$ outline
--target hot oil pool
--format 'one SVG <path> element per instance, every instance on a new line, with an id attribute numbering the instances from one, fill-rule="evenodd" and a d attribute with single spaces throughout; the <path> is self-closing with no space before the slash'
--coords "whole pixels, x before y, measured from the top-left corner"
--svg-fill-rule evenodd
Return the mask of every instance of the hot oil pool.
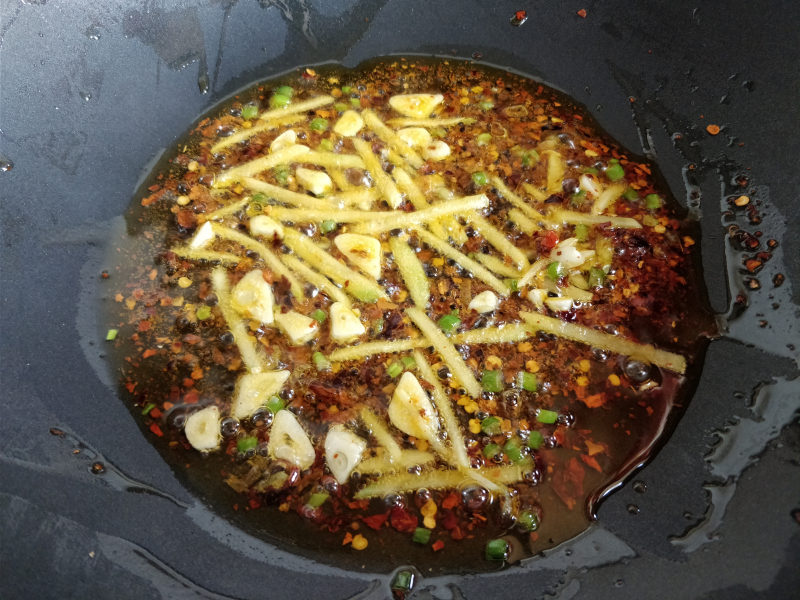
<path id="1" fill-rule="evenodd" d="M 695 385 L 705 344 L 714 329 L 698 270 L 697 230 L 661 183 L 655 168 L 617 146 L 567 97 L 521 76 L 471 63 L 413 58 L 371 62 L 354 71 L 331 66 L 303 69 L 243 91 L 203 116 L 154 169 L 135 197 L 112 259 L 116 302 L 106 317 L 112 362 L 133 415 L 178 476 L 219 513 L 246 530 L 294 552 L 349 568 L 384 570 L 411 563 L 438 573 L 490 570 L 561 543 L 588 527 L 597 502 L 649 456 L 673 425 Z"/>

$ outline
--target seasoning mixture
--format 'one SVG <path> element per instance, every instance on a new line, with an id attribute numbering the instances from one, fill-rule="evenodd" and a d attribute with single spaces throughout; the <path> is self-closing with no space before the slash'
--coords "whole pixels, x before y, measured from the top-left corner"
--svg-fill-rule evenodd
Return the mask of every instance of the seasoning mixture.
<path id="1" fill-rule="evenodd" d="M 555 545 L 586 528 L 596 501 L 647 456 L 688 384 L 687 374 L 709 328 L 692 264 L 693 231 L 652 178 L 650 166 L 630 158 L 563 97 L 522 77 L 465 63 L 398 59 L 353 70 L 307 68 L 276 83 L 255 86 L 200 122 L 154 174 L 129 219 L 138 250 L 118 250 L 118 312 L 107 337 L 118 347 L 124 387 L 153 436 L 164 439 L 176 465 L 198 469 L 205 460 L 238 496 L 237 511 L 270 511 L 272 521 L 308 520 L 345 551 L 387 552 L 399 561 L 422 549 L 436 557 L 461 544 L 481 560 L 510 561 Z"/>

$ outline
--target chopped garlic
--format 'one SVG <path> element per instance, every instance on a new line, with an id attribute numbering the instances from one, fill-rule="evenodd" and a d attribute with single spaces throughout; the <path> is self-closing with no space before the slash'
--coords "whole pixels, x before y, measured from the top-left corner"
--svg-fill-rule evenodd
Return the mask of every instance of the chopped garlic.
<path id="1" fill-rule="evenodd" d="M 487 313 L 496 310 L 499 303 L 498 296 L 490 290 L 486 290 L 473 298 L 469 304 L 468 308 L 474 310 L 479 313 Z"/>
<path id="2" fill-rule="evenodd" d="M 365 333 L 366 329 L 359 319 L 359 316 L 351 309 L 342 302 L 334 302 L 330 308 L 330 334 L 333 341 L 342 342 L 348 341 Z"/>
<path id="3" fill-rule="evenodd" d="M 299 313 L 295 311 L 290 311 L 285 313 L 279 313 L 275 314 L 275 321 L 278 326 L 289 338 L 293 345 L 301 345 L 309 341 L 318 334 L 319 327 L 319 323 L 315 320 Z"/>
<path id="4" fill-rule="evenodd" d="M 198 249 L 206 247 L 216 237 L 211 223 L 207 221 L 199 227 L 189 243 L 189 247 L 192 248 Z"/>
<path id="5" fill-rule="evenodd" d="M 333 128 L 334 132 L 344 137 L 351 137 L 356 135 L 364 126 L 364 122 L 361 116 L 354 110 L 346 110 L 341 116 Z"/>
<path id="6" fill-rule="evenodd" d="M 267 238 L 283 238 L 283 226 L 278 222 L 266 215 L 258 215 L 251 218 L 249 224 L 250 233 L 255 236 L 261 236 Z"/>
<path id="7" fill-rule="evenodd" d="M 564 312 L 568 311 L 572 308 L 573 302 L 572 298 L 566 297 L 556 297 L 554 298 L 546 298 L 544 301 L 548 308 L 555 312 Z"/>
<path id="8" fill-rule="evenodd" d="M 184 432 L 190 444 L 196 449 L 202 451 L 207 451 L 215 449 L 219 446 L 221 436 L 220 429 L 220 416 L 219 407 L 212 405 L 192 413 L 186 420 L 184 428 Z"/>
<path id="9" fill-rule="evenodd" d="M 584 263 L 596 253 L 592 250 L 587 250 L 581 251 L 576 248 L 577 238 L 572 237 L 562 241 L 550 252 L 550 260 L 559 262 L 566 269 L 572 269 Z"/>
<path id="10" fill-rule="evenodd" d="M 243 316 L 252 318 L 268 325 L 273 323 L 274 319 L 273 309 L 274 305 L 274 298 L 271 286 L 265 281 L 261 270 L 253 270 L 246 274 L 231 290 L 231 306 Z"/>
<path id="11" fill-rule="evenodd" d="M 438 420 L 428 396 L 415 376 L 407 370 L 402 376 L 394 392 L 388 408 L 388 415 L 393 425 L 405 433 L 420 439 L 437 442 Z"/>
<path id="12" fill-rule="evenodd" d="M 231 408 L 231 415 L 239 420 L 250 416 L 260 408 L 266 405 L 270 397 L 279 393 L 291 374 L 287 369 L 278 371 L 269 371 L 258 373 L 246 373 L 239 378 Z"/>
<path id="13" fill-rule="evenodd" d="M 334 187 L 331 179 L 326 172 L 309 169 L 302 167 L 297 167 L 295 174 L 300 184 L 315 195 L 320 196 L 328 192 Z"/>
<path id="14" fill-rule="evenodd" d="M 292 129 L 288 129 L 275 138 L 270 145 L 270 151 L 274 153 L 293 145 L 295 145 L 297 138 L 296 132 Z"/>
<path id="15" fill-rule="evenodd" d="M 415 118 L 427 118 L 431 113 L 443 100 L 442 94 L 405 94 L 392 96 L 389 100 L 390 106 L 396 111 L 405 116 Z"/>
<path id="16" fill-rule="evenodd" d="M 338 424 L 330 427 L 325 440 L 325 452 L 326 464 L 339 484 L 344 484 L 360 461 L 367 444 L 365 440 L 349 430 L 344 425 Z"/>
<path id="17" fill-rule="evenodd" d="M 547 297 L 547 291 L 539 288 L 535 288 L 528 290 L 527 294 L 527 298 L 540 310 L 544 310 L 544 302 Z"/>
<path id="18" fill-rule="evenodd" d="M 432 141 L 432 137 L 426 128 L 419 127 L 409 127 L 398 130 L 397 134 L 409 147 L 418 147 L 420 148 L 428 146 Z"/>
<path id="19" fill-rule="evenodd" d="M 274 458 L 285 460 L 293 464 L 302 470 L 309 468 L 314 462 L 316 456 L 311 440 L 293 413 L 288 410 L 279 410 L 276 415 L 271 427 L 270 436 L 268 444 L 268 454 Z"/>
<path id="20" fill-rule="evenodd" d="M 423 153 L 424 157 L 429 160 L 442 160 L 450 155 L 451 151 L 449 145 L 441 140 L 437 140 L 424 148 Z"/>
<path id="21" fill-rule="evenodd" d="M 347 258 L 351 262 L 368 275 L 377 280 L 381 275 L 382 248 L 379 240 L 371 236 L 359 234 L 345 233 L 337 236 L 334 240 L 334 244 Z"/>

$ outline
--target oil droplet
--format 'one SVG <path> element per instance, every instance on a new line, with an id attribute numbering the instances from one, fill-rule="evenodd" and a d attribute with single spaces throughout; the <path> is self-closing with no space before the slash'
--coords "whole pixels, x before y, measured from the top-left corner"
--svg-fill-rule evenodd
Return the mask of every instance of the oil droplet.
<path id="1" fill-rule="evenodd" d="M 527 12 L 524 10 L 517 10 L 513 16 L 510 20 L 511 25 L 518 27 L 525 23 L 528 18 Z"/>
<path id="2" fill-rule="evenodd" d="M 644 481 L 638 480 L 634 482 L 632 487 L 634 491 L 641 494 L 645 493 L 647 489 L 647 485 Z"/>
<path id="3" fill-rule="evenodd" d="M 634 515 L 639 514 L 640 510 L 638 506 L 634 504 L 628 504 L 627 509 L 628 513 Z"/>
<path id="4" fill-rule="evenodd" d="M 92 95 L 90 92 L 82 91 L 79 94 L 82 99 L 87 102 L 92 99 Z"/>
<path id="5" fill-rule="evenodd" d="M 615 580 L 613 586 L 619 588 L 624 586 L 624 580 L 621 578 L 619 578 Z"/>
<path id="6" fill-rule="evenodd" d="M 84 33 L 87 38 L 91 40 L 99 40 L 101 36 L 100 28 L 96 25 L 92 25 L 88 27 Z"/>
<path id="7" fill-rule="evenodd" d="M 103 463 L 98 461 L 92 464 L 90 469 L 93 474 L 101 474 L 105 472 L 105 467 Z"/>
<path id="8" fill-rule="evenodd" d="M 7 172 L 13 169 L 14 163 L 9 159 L 4 156 L 0 155 L 0 172 Z"/>
<path id="9" fill-rule="evenodd" d="M 210 86 L 210 81 L 209 76 L 207 72 L 204 72 L 199 75 L 197 82 L 200 93 L 205 95 L 209 92 Z"/>

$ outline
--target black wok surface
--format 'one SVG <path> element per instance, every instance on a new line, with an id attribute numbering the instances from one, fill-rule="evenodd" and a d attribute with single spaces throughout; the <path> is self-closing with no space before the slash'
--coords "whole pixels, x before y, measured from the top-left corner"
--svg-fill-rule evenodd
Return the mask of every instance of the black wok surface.
<path id="1" fill-rule="evenodd" d="M 800 281 L 799 4 L 785 1 L 709 3 L 278 0 L 157 1 L 0 0 L 0 598 L 380 598 L 388 594 L 387 576 L 363 571 L 344 571 L 281 551 L 217 518 L 194 491 L 185 488 L 151 446 L 117 395 L 103 353 L 99 273 L 143 171 L 200 114 L 242 85 L 297 66 L 338 60 L 351 67 L 370 57 L 398 53 L 480 57 L 480 60 L 518 70 L 564 90 L 588 108 L 615 139 L 659 165 L 675 195 L 702 217 L 702 249 L 711 305 L 721 315 L 736 316 L 730 299 L 747 288 L 740 273 L 742 253 L 726 238 L 731 223 L 762 233 L 762 248 L 770 237 L 779 243 L 757 278 L 761 289 L 747 294 L 748 307 L 737 318 L 723 319 L 724 339 L 711 343 L 698 390 L 670 440 L 651 462 L 600 506 L 598 524 L 576 540 L 545 555 L 495 574 L 459 578 L 422 577 L 413 596 L 417 598 L 794 598 L 800 588 L 800 425 L 798 282 Z M 762 222 L 750 225 L 741 212 L 724 217 L 727 196 L 744 190 L 759 204 Z M 520 28 L 508 24 L 515 10 L 527 9 L 529 19 Z M 704 131 L 709 122 L 723 127 L 712 137 Z M 750 181 L 737 189 L 733 180 L 744 175 Z"/>

